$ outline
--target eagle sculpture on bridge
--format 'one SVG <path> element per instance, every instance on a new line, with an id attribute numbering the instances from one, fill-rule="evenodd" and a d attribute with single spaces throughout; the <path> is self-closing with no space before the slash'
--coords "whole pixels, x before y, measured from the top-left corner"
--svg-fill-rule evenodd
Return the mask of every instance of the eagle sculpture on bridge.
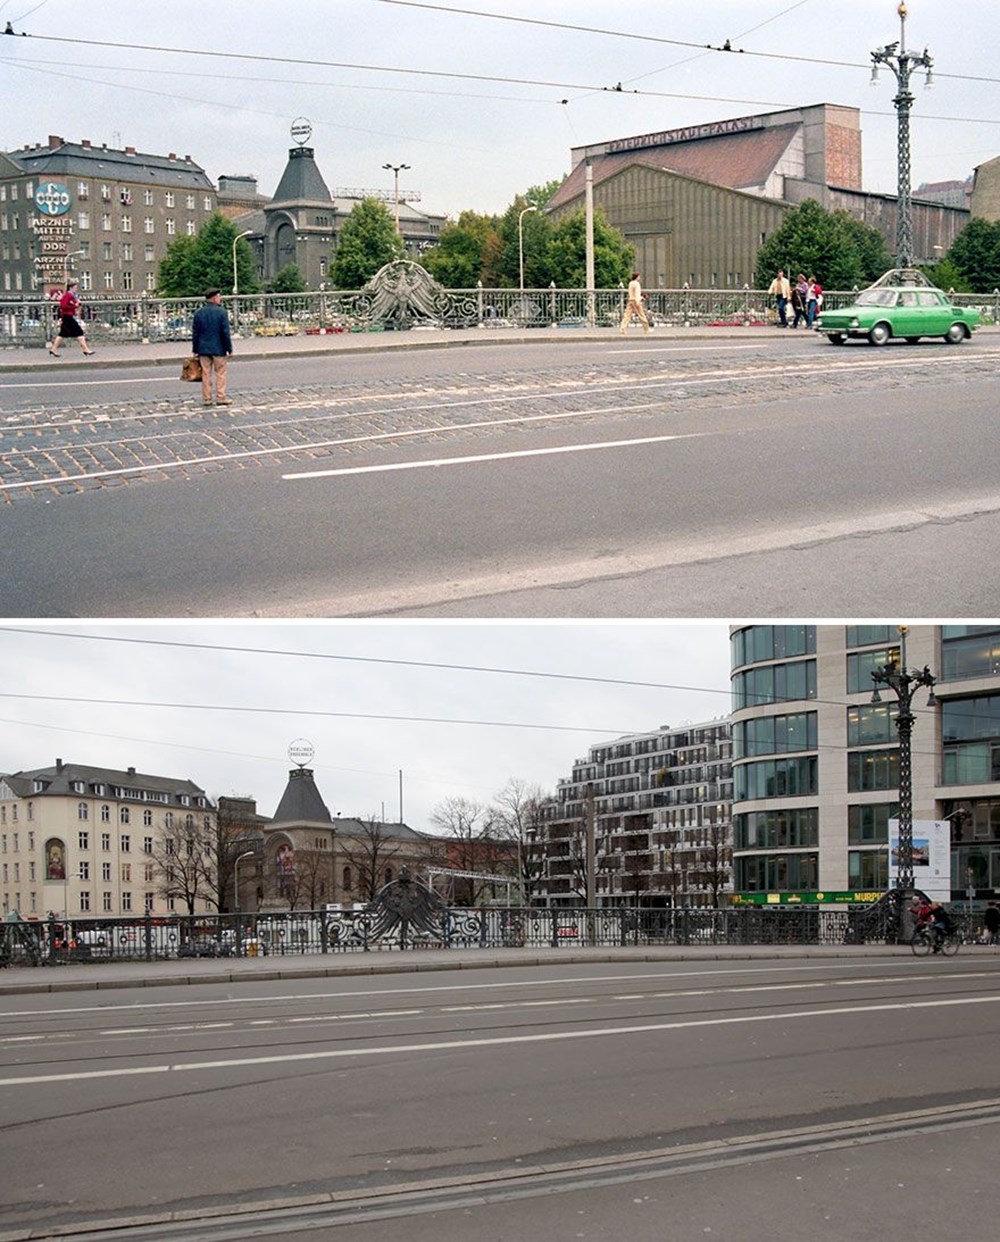
<path id="1" fill-rule="evenodd" d="M 375 940 L 399 930 L 400 946 L 405 948 L 409 931 L 429 934 L 439 938 L 443 936 L 442 918 L 446 908 L 444 901 L 429 887 L 411 875 L 405 866 L 400 869 L 397 879 L 383 886 L 365 908 L 365 914 L 372 918 L 368 939 Z"/>

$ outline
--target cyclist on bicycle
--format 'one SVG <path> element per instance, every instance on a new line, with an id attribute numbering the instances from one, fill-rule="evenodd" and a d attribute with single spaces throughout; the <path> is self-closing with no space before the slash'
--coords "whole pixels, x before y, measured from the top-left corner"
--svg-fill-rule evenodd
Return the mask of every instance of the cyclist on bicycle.
<path id="1" fill-rule="evenodd" d="M 930 902 L 928 918 L 934 936 L 933 953 L 940 953 L 944 938 L 954 930 L 953 921 L 948 911 L 940 902 Z"/>

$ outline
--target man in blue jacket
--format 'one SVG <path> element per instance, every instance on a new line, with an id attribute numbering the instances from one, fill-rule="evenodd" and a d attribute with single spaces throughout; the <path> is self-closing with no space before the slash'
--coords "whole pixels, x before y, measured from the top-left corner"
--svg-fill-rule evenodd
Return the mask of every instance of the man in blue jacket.
<path id="1" fill-rule="evenodd" d="M 227 360 L 232 351 L 232 340 L 228 315 L 221 305 L 220 289 L 212 287 L 205 292 L 206 303 L 193 315 L 192 352 L 199 357 L 201 365 L 203 405 L 212 406 L 212 375 L 215 374 L 215 405 L 228 405 L 232 403 L 226 394 Z"/>

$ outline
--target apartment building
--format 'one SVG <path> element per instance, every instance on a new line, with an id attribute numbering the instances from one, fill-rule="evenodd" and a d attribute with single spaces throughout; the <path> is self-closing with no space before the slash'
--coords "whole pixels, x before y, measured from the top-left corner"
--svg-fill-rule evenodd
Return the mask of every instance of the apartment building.
<path id="1" fill-rule="evenodd" d="M 15 910 L 23 918 L 99 916 L 188 913 L 186 902 L 166 894 L 169 864 L 176 840 L 208 841 L 213 833 L 215 809 L 203 790 L 189 780 L 72 763 L 57 759 L 54 766 L 0 775 L 0 903 L 4 917 Z M 200 899 L 196 914 L 208 908 Z"/>
<path id="2" fill-rule="evenodd" d="M 909 626 L 883 625 L 764 625 L 732 628 L 734 889 L 737 899 L 846 900 L 858 894 L 883 892 L 890 882 L 890 822 L 899 815 L 900 749 L 896 725 L 900 700 L 882 686 L 879 701 L 873 702 L 873 670 L 893 664 L 908 671 L 927 668 L 936 679 L 933 697 L 921 690 L 912 696 L 912 792 L 914 821 L 947 823 L 950 842 L 950 891 L 952 899 L 985 900 L 1000 891 L 1000 623 L 981 625 Z"/>
<path id="3" fill-rule="evenodd" d="M 559 781 L 556 797 L 544 808 L 541 827 L 530 833 L 527 850 L 535 904 L 579 906 L 587 900 L 587 835 L 592 832 L 595 863 L 594 900 L 602 907 L 639 906 L 648 908 L 711 907 L 720 904 L 731 885 L 730 861 L 732 780 L 730 723 L 721 718 L 705 723 L 630 735 L 591 747 L 586 757 L 575 762 L 571 777 Z"/>
<path id="4" fill-rule="evenodd" d="M 0 154 L 0 295 L 50 293 L 63 287 L 68 274 L 78 279 L 82 292 L 115 296 L 155 291 L 159 265 L 170 243 L 180 236 L 194 236 L 216 209 L 216 191 L 203 169 L 188 156 L 146 154 L 128 146 L 120 150 L 86 140 L 71 142 L 52 134 L 46 144 L 30 145 Z"/>

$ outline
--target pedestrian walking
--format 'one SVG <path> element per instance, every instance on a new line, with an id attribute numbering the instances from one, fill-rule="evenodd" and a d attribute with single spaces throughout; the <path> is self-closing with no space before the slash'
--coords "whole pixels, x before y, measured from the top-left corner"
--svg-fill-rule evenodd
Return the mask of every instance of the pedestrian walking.
<path id="1" fill-rule="evenodd" d="M 227 361 L 232 352 L 232 342 L 229 317 L 221 305 L 221 291 L 213 286 L 205 292 L 205 304 L 194 314 L 192 333 L 192 352 L 199 357 L 202 376 L 202 397 L 204 406 L 212 406 L 213 372 L 215 377 L 215 405 L 228 405 L 233 403 L 227 394 Z"/>
<path id="2" fill-rule="evenodd" d="M 85 355 L 89 356 L 95 352 L 87 343 L 84 327 L 79 317 L 80 299 L 77 290 L 77 281 L 69 280 L 59 302 L 59 329 L 53 341 L 48 347 L 48 351 L 52 357 L 59 357 L 59 348 L 63 340 L 76 339 Z"/>
<path id="3" fill-rule="evenodd" d="M 620 331 L 624 335 L 633 316 L 637 316 L 647 334 L 651 329 L 643 305 L 643 296 L 639 272 L 632 272 L 627 294 L 627 305 L 620 324 Z"/>
<path id="4" fill-rule="evenodd" d="M 800 322 L 808 323 L 807 315 L 808 285 L 804 274 L 800 273 L 792 290 L 792 295 L 791 299 L 794 316 L 792 328 L 797 329 Z"/>
<path id="5" fill-rule="evenodd" d="M 807 326 L 811 328 L 822 305 L 823 297 L 822 287 L 814 277 L 810 275 L 807 282 L 808 286 L 807 305 Z"/>
<path id="6" fill-rule="evenodd" d="M 787 306 L 792 293 L 790 283 L 785 275 L 783 269 L 779 269 L 775 278 L 771 283 L 768 290 L 769 296 L 774 296 L 779 322 L 782 327 L 787 327 Z"/>
<path id="7" fill-rule="evenodd" d="M 983 920 L 988 944 L 993 945 L 1000 943 L 1000 909 L 995 901 L 989 901 L 984 912 Z"/>

